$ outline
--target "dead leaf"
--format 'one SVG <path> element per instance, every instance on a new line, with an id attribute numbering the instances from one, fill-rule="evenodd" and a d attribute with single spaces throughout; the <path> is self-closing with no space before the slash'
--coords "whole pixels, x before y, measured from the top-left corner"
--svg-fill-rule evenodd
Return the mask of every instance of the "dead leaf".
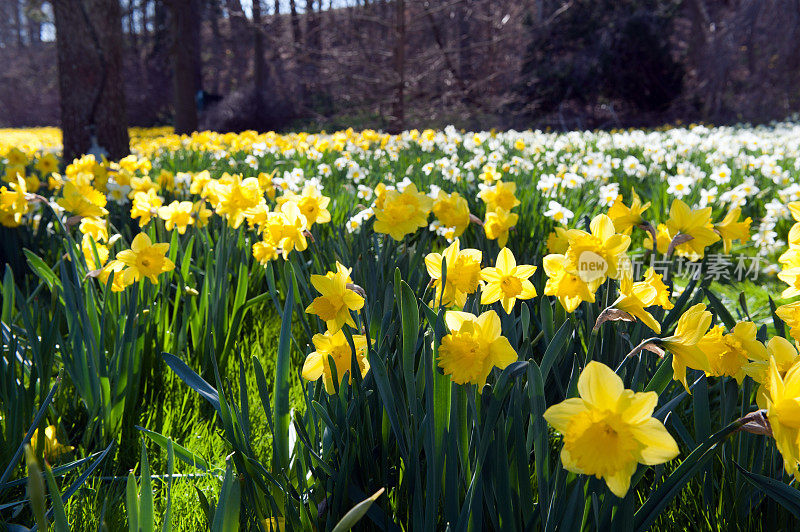
<path id="1" fill-rule="evenodd" d="M 659 339 L 654 338 L 652 339 L 646 340 L 641 343 L 632 350 L 627 356 L 628 357 L 636 356 L 643 351 L 648 351 L 657 355 L 662 358 L 666 355 L 666 351 L 657 343 Z"/>
<path id="2" fill-rule="evenodd" d="M 772 432 L 770 424 L 765 414 L 766 410 L 757 410 L 759 411 L 752 412 L 742 417 L 737 421 L 744 422 L 737 430 L 754 434 L 761 435 L 772 436 Z"/>
<path id="3" fill-rule="evenodd" d="M 478 217 L 473 214 L 470 213 L 469 217 L 470 221 L 471 222 L 483 227 L 483 221 Z"/>
<path id="4" fill-rule="evenodd" d="M 628 313 L 617 308 L 609 307 L 602 311 L 597 319 L 593 330 L 598 331 L 602 324 L 608 321 L 621 321 L 634 322 L 637 320 Z"/>
<path id="5" fill-rule="evenodd" d="M 348 289 L 360 295 L 364 298 L 366 299 L 366 293 L 364 289 L 360 286 L 356 284 L 351 283 L 347 283 L 346 285 L 346 289 Z"/>
<path id="6" fill-rule="evenodd" d="M 677 246 L 687 242 L 694 239 L 694 237 L 688 234 L 678 233 L 672 240 L 669 245 L 667 252 L 667 257 L 671 256 Z"/>

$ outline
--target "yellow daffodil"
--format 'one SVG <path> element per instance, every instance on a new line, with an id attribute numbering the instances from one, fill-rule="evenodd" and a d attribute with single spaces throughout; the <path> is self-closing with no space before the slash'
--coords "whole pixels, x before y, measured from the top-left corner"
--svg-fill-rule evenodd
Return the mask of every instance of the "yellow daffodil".
<path id="1" fill-rule="evenodd" d="M 204 170 L 193 175 L 190 187 L 190 193 L 194 195 L 198 195 L 204 198 L 207 198 L 206 188 L 211 181 L 213 180 L 208 170 Z"/>
<path id="2" fill-rule="evenodd" d="M 617 278 L 619 261 L 623 258 L 630 244 L 630 236 L 617 234 L 613 223 L 609 217 L 601 214 L 592 219 L 589 232 L 577 229 L 567 231 L 566 236 L 569 242 L 569 246 L 566 255 L 572 269 L 585 273 L 587 264 L 592 264 L 599 259 L 605 263 L 605 270 L 604 275 L 598 271 L 596 278 L 584 279 L 588 282 L 596 281 L 599 287 L 606 277 Z"/>
<path id="3" fill-rule="evenodd" d="M 477 291 L 481 275 L 481 268 L 482 252 L 475 249 L 460 249 L 460 239 L 456 239 L 442 254 L 436 253 L 430 253 L 425 258 L 426 269 L 434 282 L 436 289 L 432 304 L 435 308 L 440 304 L 448 307 L 454 305 L 461 307 L 465 305 L 467 295 Z M 446 284 L 442 288 L 442 263 L 444 259 L 446 266 Z"/>
<path id="4" fill-rule="evenodd" d="M 774 360 L 779 375 L 784 375 L 790 368 L 800 361 L 800 356 L 796 347 L 789 341 L 781 337 L 776 336 L 770 339 L 766 344 L 764 349 L 755 349 L 746 353 L 746 356 L 751 360 L 743 368 L 746 375 L 750 376 L 754 381 L 760 384 L 765 383 L 768 375 L 769 361 Z"/>
<path id="5" fill-rule="evenodd" d="M 562 226 L 558 226 L 548 236 L 546 244 L 548 252 L 552 254 L 565 254 L 569 247 L 569 240 L 567 237 L 567 233 L 568 229 Z"/>
<path id="6" fill-rule="evenodd" d="M 112 260 L 102 267 L 98 275 L 98 279 L 104 288 L 107 284 L 109 278 L 113 272 L 113 280 L 110 288 L 112 292 L 122 292 L 134 282 L 132 278 L 126 284 L 125 276 L 119 273 L 124 269 L 125 265 L 121 262 L 116 260 Z"/>
<path id="7" fill-rule="evenodd" d="M 325 322 L 330 332 L 336 332 L 345 324 L 356 327 L 350 312 L 360 310 L 364 305 L 364 298 L 346 286 L 351 282 L 350 277 L 351 270 L 337 262 L 337 271 L 322 275 L 311 275 L 311 282 L 314 287 L 321 295 L 314 300 L 304 311 L 318 316 Z"/>
<path id="8" fill-rule="evenodd" d="M 662 254 L 666 254 L 673 237 L 666 224 L 658 224 L 656 231 L 656 250 Z M 653 244 L 651 236 L 648 235 L 643 242 L 643 247 L 649 250 L 653 250 Z"/>
<path id="9" fill-rule="evenodd" d="M 245 212 L 250 209 L 265 201 L 257 178 L 251 177 L 243 179 L 240 174 L 231 175 L 228 183 L 224 184 L 220 181 L 214 189 L 215 201 L 213 201 L 215 210 L 220 216 L 224 216 L 231 227 L 238 228 L 245 219 Z"/>
<path id="10" fill-rule="evenodd" d="M 657 465 L 674 459 L 679 453 L 678 445 L 661 422 L 652 416 L 659 397 L 655 392 L 640 393 L 625 389 L 622 380 L 609 368 L 600 362 L 590 361 L 578 379 L 578 390 L 580 397 L 568 399 L 547 409 L 543 415 L 548 423 L 564 436 L 564 444 L 561 454 L 562 466 L 571 472 L 594 476 L 605 481 L 612 493 L 621 498 L 625 496 L 630 486 L 630 480 L 639 463 L 646 465 Z"/>
<path id="11" fill-rule="evenodd" d="M 741 322 L 734 327 L 729 334 L 724 334 L 724 328 L 718 325 L 711 328 L 697 344 L 708 360 L 709 369 L 705 371 L 707 376 L 727 376 L 734 377 L 740 384 L 745 375 L 744 367 L 748 364 L 748 358 L 763 360 L 768 358 L 767 348 L 755 338 L 757 330 L 755 324 L 751 322 Z"/>
<path id="12" fill-rule="evenodd" d="M 261 189 L 265 191 L 270 200 L 275 200 L 276 196 L 276 189 L 273 183 L 272 179 L 275 175 L 277 173 L 277 169 L 270 173 L 266 173 L 262 172 L 258 174 L 257 178 L 259 182 Z"/>
<path id="13" fill-rule="evenodd" d="M 43 177 L 47 177 L 52 173 L 57 171 L 59 166 L 59 159 L 53 152 L 49 152 L 43 154 L 37 158 L 34 167 Z"/>
<path id="14" fill-rule="evenodd" d="M 335 332 L 327 331 L 323 334 L 314 334 L 312 341 L 316 350 L 307 356 L 302 369 L 303 378 L 310 381 L 317 380 L 322 376 L 326 392 L 330 394 L 335 393 L 332 368 L 329 357 L 333 358 L 339 384 L 344 378 L 346 373 L 349 377 L 348 382 L 352 383 L 352 351 L 343 331 L 339 330 Z M 367 344 L 365 335 L 352 335 L 360 372 L 362 377 L 366 375 L 370 367 L 366 356 Z"/>
<path id="15" fill-rule="evenodd" d="M 277 259 L 279 255 L 279 249 L 276 243 L 272 241 L 268 232 L 263 234 L 264 238 L 260 241 L 253 244 L 252 249 L 253 257 L 262 265 L 266 267 L 267 263 Z"/>
<path id="16" fill-rule="evenodd" d="M 623 201 L 622 195 L 618 195 L 617 199 L 608 212 L 608 216 L 612 220 L 616 230 L 625 235 L 630 235 L 634 227 L 645 222 L 642 213 L 650 207 L 651 203 L 649 202 L 642 204 L 641 200 L 634 190 L 631 190 L 632 198 L 630 207 L 626 206 Z"/>
<path id="17" fill-rule="evenodd" d="M 433 213 L 440 222 L 445 226 L 454 230 L 453 237 L 460 237 L 470 222 L 470 214 L 468 205 L 466 200 L 456 192 L 448 194 L 440 190 L 432 208 Z"/>
<path id="18" fill-rule="evenodd" d="M 703 337 L 710 326 L 712 318 L 711 313 L 707 311 L 705 304 L 699 303 L 690 308 L 680 317 L 674 334 L 661 340 L 662 345 L 673 354 L 672 364 L 674 380 L 681 381 L 688 393 L 689 389 L 686 378 L 686 371 L 687 367 L 707 372 L 710 371 L 709 363 L 707 358 L 697 345 Z"/>
<path id="19" fill-rule="evenodd" d="M 497 208 L 487 213 L 484 223 L 484 228 L 487 240 L 497 240 L 500 247 L 505 247 L 508 241 L 509 234 L 509 230 L 517 224 L 519 217 L 516 213 L 512 213 L 501 207 Z"/>
<path id="20" fill-rule="evenodd" d="M 62 190 L 62 197 L 57 200 L 58 205 L 77 216 L 88 217 L 103 217 L 109 213 L 105 208 L 107 200 L 105 195 L 88 184 L 79 186 L 71 181 L 67 181 Z"/>
<path id="21" fill-rule="evenodd" d="M 800 364 L 796 364 L 789 369 L 783 377 L 778 371 L 775 362 L 771 358 L 765 385 L 765 400 L 768 420 L 776 445 L 784 460 L 784 468 L 787 474 L 793 475 L 795 479 L 800 480 L 800 470 L 798 466 L 800 459 Z"/>
<path id="22" fill-rule="evenodd" d="M 194 223 L 197 228 L 204 228 L 208 223 L 209 219 L 214 212 L 207 208 L 205 200 L 200 200 L 193 203 L 192 211 L 192 215 L 195 221 Z"/>
<path id="23" fill-rule="evenodd" d="M 658 334 L 661 332 L 661 325 L 645 308 L 651 306 L 657 297 L 657 290 L 652 286 L 644 282 L 633 282 L 630 276 L 627 273 L 622 275 L 620 283 L 620 294 L 618 298 L 611 306 L 628 313 L 636 317 Z"/>
<path id="24" fill-rule="evenodd" d="M 266 203 L 260 203 L 260 204 L 245 211 L 245 218 L 248 222 L 248 226 L 252 229 L 258 227 L 260 233 L 268 222 L 270 210 Z"/>
<path id="25" fill-rule="evenodd" d="M 81 244 L 81 249 L 89 271 L 98 270 L 105 264 L 109 256 L 109 251 L 108 247 L 93 240 L 93 237 L 89 234 L 85 234 L 82 239 Z M 96 250 L 99 261 L 95 260 L 94 250 Z"/>
<path id="26" fill-rule="evenodd" d="M 500 209 L 509 212 L 515 207 L 519 205 L 520 201 L 516 197 L 516 182 L 511 182 L 505 183 L 502 181 L 497 181 L 494 185 L 484 189 L 479 194 L 480 199 L 486 204 L 487 213 Z"/>
<path id="27" fill-rule="evenodd" d="M 479 317 L 466 312 L 448 311 L 445 315 L 445 321 L 450 333 L 444 337 L 438 351 L 438 365 L 457 384 L 476 383 L 480 393 L 493 366 L 503 369 L 518 359 L 517 354 L 511 346 L 507 338 L 501 335 L 501 324 L 499 316 L 493 310 L 482 313 Z"/>
<path id="28" fill-rule="evenodd" d="M 162 273 L 172 271 L 175 264 L 165 256 L 169 248 L 169 243 L 158 243 L 154 244 L 146 233 L 140 233 L 133 239 L 130 249 L 119 252 L 116 257 L 116 262 L 122 263 L 126 268 L 121 272 L 126 286 L 146 276 L 154 284 L 158 284 L 158 276 Z"/>
<path id="29" fill-rule="evenodd" d="M 674 305 L 670 300 L 670 291 L 668 286 L 663 281 L 663 275 L 656 273 L 653 268 L 648 268 L 643 282 L 655 289 L 655 298 L 647 305 L 657 305 L 666 310 L 673 309 Z"/>
<path id="30" fill-rule="evenodd" d="M 792 303 L 782 305 L 776 308 L 776 314 L 790 329 L 790 334 L 796 341 L 800 342 L 800 300 Z"/>
<path id="31" fill-rule="evenodd" d="M 108 236 L 107 221 L 102 218 L 83 218 L 80 223 L 79 228 L 84 235 L 89 235 L 97 242 L 108 242 Z"/>
<path id="32" fill-rule="evenodd" d="M 175 175 L 170 171 L 165 169 L 161 169 L 157 177 L 157 184 L 159 188 L 172 192 L 175 190 Z"/>
<path id="33" fill-rule="evenodd" d="M 128 196 L 132 198 L 136 193 L 143 192 L 148 193 L 146 192 L 152 191 L 156 193 L 160 191 L 160 187 L 158 183 L 152 181 L 149 176 L 138 177 L 134 176 L 130 180 L 131 191 Z"/>
<path id="34" fill-rule="evenodd" d="M 5 155 L 7 165 L 22 166 L 26 166 L 28 163 L 28 159 L 27 155 L 23 151 L 16 147 L 12 147 Z"/>
<path id="35" fill-rule="evenodd" d="M 750 227 L 752 220 L 748 217 L 740 222 L 741 209 L 738 206 L 729 211 L 722 221 L 714 226 L 721 237 L 723 242 L 724 254 L 730 253 L 733 241 L 738 240 L 741 242 L 747 242 L 750 237 Z"/>
<path id="36" fill-rule="evenodd" d="M 380 183 L 374 188 L 373 192 L 376 198 L 374 203 L 374 207 L 376 211 L 383 210 L 386 197 L 387 189 L 385 183 Z"/>
<path id="37" fill-rule="evenodd" d="M 433 200 L 423 193 L 418 192 L 415 184 L 409 184 L 402 193 L 395 190 L 385 191 L 382 208 L 375 207 L 375 218 L 374 229 L 376 233 L 389 234 L 394 240 L 401 241 L 405 235 L 414 233 L 418 229 L 427 225 L 428 216 L 432 208 Z"/>
<path id="38" fill-rule="evenodd" d="M 32 193 L 37 193 L 41 186 L 41 181 L 36 174 L 31 174 L 24 177 L 25 182 L 28 190 Z"/>
<path id="39" fill-rule="evenodd" d="M 143 227 L 148 224 L 153 217 L 157 216 L 158 210 L 163 205 L 163 198 L 157 195 L 156 191 L 152 189 L 145 192 L 137 192 L 133 197 L 130 216 L 133 219 L 139 218 L 139 226 Z"/>
<path id="40" fill-rule="evenodd" d="M 175 227 L 180 234 L 185 234 L 188 226 L 193 224 L 195 220 L 192 215 L 193 205 L 190 201 L 174 201 L 167 206 L 158 207 L 158 215 L 165 223 L 165 227 L 167 231 L 172 231 Z"/>
<path id="41" fill-rule="evenodd" d="M 4 180 L 8 182 L 13 182 L 19 177 L 26 181 L 27 185 L 27 177 L 26 167 L 19 165 L 9 165 L 5 167 Z"/>
<path id="42" fill-rule="evenodd" d="M 277 242 L 282 251 L 284 260 L 292 250 L 304 251 L 307 247 L 307 240 L 304 233 L 306 229 L 306 222 L 305 218 L 300 211 L 296 203 L 292 202 L 287 202 L 282 205 L 279 213 L 271 213 L 268 219 L 268 229 L 274 242 Z"/>
<path id="43" fill-rule="evenodd" d="M 556 296 L 566 311 L 571 313 L 579 306 L 582 301 L 595 302 L 594 292 L 590 286 L 574 273 L 568 271 L 569 262 L 564 254 L 551 254 L 544 257 L 543 262 L 544 271 L 548 277 L 544 290 L 544 295 Z"/>
<path id="44" fill-rule="evenodd" d="M 61 190 L 65 184 L 65 180 L 60 174 L 56 173 L 51 173 L 48 178 L 48 190 L 55 193 Z"/>
<path id="45" fill-rule="evenodd" d="M 330 202 L 330 198 L 324 196 L 318 191 L 314 185 L 309 184 L 304 187 L 302 194 L 299 195 L 287 190 L 283 195 L 277 199 L 278 207 L 282 206 L 286 201 L 293 201 L 297 204 L 300 211 L 307 220 L 308 228 L 310 228 L 316 223 L 320 224 L 330 222 L 331 216 L 327 208 Z"/>
<path id="46" fill-rule="evenodd" d="M 720 240 L 720 236 L 715 232 L 710 220 L 712 209 L 711 207 L 693 210 L 685 203 L 678 199 L 674 199 L 670 211 L 670 216 L 666 224 L 669 231 L 673 238 L 679 234 L 690 235 L 692 239 L 675 247 L 675 252 L 680 256 L 684 256 L 694 261 L 703 258 L 705 249 L 712 244 Z"/>
<path id="47" fill-rule="evenodd" d="M 532 283 L 528 280 L 536 270 L 536 266 L 528 265 L 517 265 L 513 253 L 507 248 L 503 248 L 499 253 L 494 267 L 484 268 L 481 272 L 481 280 L 486 283 L 482 289 L 481 298 L 481 304 L 486 305 L 502 300 L 502 306 L 507 315 L 512 312 L 517 299 L 530 299 L 536 296 L 536 290 Z"/>
<path id="48" fill-rule="evenodd" d="M 47 460 L 52 461 L 56 459 L 63 454 L 74 451 L 74 447 L 69 445 L 64 445 L 59 442 L 56 435 L 56 428 L 54 425 L 50 425 L 45 428 L 44 448 L 42 452 L 43 455 Z M 31 446 L 34 452 L 38 455 L 39 436 L 38 427 L 34 432 L 31 438 Z"/>
<path id="49" fill-rule="evenodd" d="M 16 180 L 10 183 L 10 191 L 6 186 L 0 187 L 0 224 L 9 227 L 16 227 L 21 225 L 23 216 L 29 211 L 30 207 L 27 197 L 27 188 L 23 179 L 18 177 Z"/>

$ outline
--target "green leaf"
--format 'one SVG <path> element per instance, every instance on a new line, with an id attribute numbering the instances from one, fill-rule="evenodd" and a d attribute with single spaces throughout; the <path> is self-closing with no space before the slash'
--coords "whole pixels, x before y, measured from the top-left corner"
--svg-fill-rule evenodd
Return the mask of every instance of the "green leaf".
<path id="1" fill-rule="evenodd" d="M 46 263 L 39 257 L 31 251 L 27 249 L 23 249 L 23 253 L 25 254 L 28 263 L 31 268 L 37 275 L 48 287 L 51 291 L 56 287 L 61 288 L 61 283 L 58 277 Z"/>
<path id="2" fill-rule="evenodd" d="M 781 481 L 747 471 L 741 466 L 734 461 L 735 466 L 748 482 L 766 494 L 795 516 L 795 518 L 800 519 L 800 492 L 797 488 L 792 487 Z"/>
<path id="3" fill-rule="evenodd" d="M 171 446 L 175 455 L 184 462 L 205 472 L 209 470 L 210 466 L 206 460 L 162 435 L 139 426 L 134 427 L 143 433 L 160 447 L 168 452 Z"/>
<path id="4" fill-rule="evenodd" d="M 559 329 L 548 346 L 542 359 L 540 367 L 543 381 L 546 382 L 550 370 L 560 356 L 566 353 L 565 345 L 572 333 L 570 321 L 565 321 Z"/>
<path id="5" fill-rule="evenodd" d="M 25 456 L 28 473 L 28 480 L 27 493 L 32 511 L 37 527 L 43 531 L 47 531 L 47 519 L 45 515 L 45 507 L 46 495 L 44 483 L 42 480 L 42 472 L 31 446 L 25 445 Z"/>
<path id="6" fill-rule="evenodd" d="M 639 532 L 644 532 L 648 529 L 663 510 L 694 475 L 698 473 L 713 456 L 716 446 L 742 425 L 742 421 L 735 421 L 716 433 L 697 447 L 689 455 L 667 478 L 659 487 L 648 495 L 646 501 L 634 515 L 635 529 Z"/>
<path id="7" fill-rule="evenodd" d="M 67 519 L 63 503 L 61 499 L 60 492 L 50 467 L 45 462 L 45 476 L 53 505 L 54 521 L 54 525 L 56 532 L 69 532 L 70 530 L 69 523 Z"/>
<path id="8" fill-rule="evenodd" d="M 290 359 L 291 335 L 291 324 L 295 297 L 294 278 L 294 273 L 289 263 L 286 263 L 286 298 L 281 319 L 282 320 L 280 333 L 273 389 L 273 417 L 274 436 L 273 445 L 273 472 L 279 472 L 289 467 L 289 442 L 290 408 L 289 401 L 291 360 Z"/>
<path id="9" fill-rule="evenodd" d="M 152 482 L 145 440 L 142 438 L 141 463 L 141 484 L 139 500 L 139 524 L 141 532 L 153 532 L 155 519 L 154 516 L 154 505 L 152 487 Z"/>
<path id="10" fill-rule="evenodd" d="M 414 376 L 415 372 L 415 359 L 417 340 L 419 337 L 419 310 L 416 297 L 410 287 L 404 281 L 400 281 L 400 301 L 399 301 L 401 313 L 402 333 L 403 371 L 409 403 L 412 405 L 412 413 L 416 404 L 415 396 L 416 385 Z"/>
<path id="11" fill-rule="evenodd" d="M 167 501 L 163 524 L 162 525 L 162 532 L 171 532 L 171 507 L 172 501 L 171 492 L 173 484 L 174 462 L 173 442 L 168 439 L 167 458 L 167 467 L 169 478 L 167 488 Z"/>
<path id="12" fill-rule="evenodd" d="M 384 492 L 384 488 L 381 488 L 374 494 L 352 508 L 336 525 L 331 532 L 345 532 L 351 530 L 356 524 L 367 512 L 378 497 Z"/>
<path id="13" fill-rule="evenodd" d="M 126 485 L 126 508 L 128 516 L 128 526 L 129 532 L 139 532 L 139 497 L 135 477 L 132 471 L 129 473 Z"/>
<path id="14" fill-rule="evenodd" d="M 222 415 L 219 394 L 215 388 L 214 388 L 176 356 L 165 352 L 162 357 L 168 365 L 178 376 L 182 381 L 206 399 L 214 407 L 218 414 Z"/>
<path id="15" fill-rule="evenodd" d="M 533 438 L 535 473 L 536 477 L 540 512 L 550 499 L 549 486 L 549 459 L 550 445 L 547 424 L 543 417 L 544 411 L 546 410 L 545 393 L 543 379 L 538 365 L 531 360 L 528 366 L 528 388 L 531 411 Z"/>
<path id="16" fill-rule="evenodd" d="M 668 353 L 661 361 L 659 366 L 651 380 L 645 388 L 644 392 L 654 391 L 660 395 L 666 388 L 673 377 L 672 360 L 672 354 Z"/>
<path id="17" fill-rule="evenodd" d="M 714 293 L 707 288 L 704 288 L 703 291 L 708 300 L 710 305 L 723 322 L 728 329 L 732 329 L 736 325 L 736 321 L 722 302 Z"/>
<path id="18" fill-rule="evenodd" d="M 239 481 L 233 469 L 233 464 L 229 461 L 226 470 L 226 472 L 220 493 L 220 497 L 214 515 L 214 519 L 211 528 L 211 532 L 237 532 L 239 529 L 239 519 L 241 496 Z"/>

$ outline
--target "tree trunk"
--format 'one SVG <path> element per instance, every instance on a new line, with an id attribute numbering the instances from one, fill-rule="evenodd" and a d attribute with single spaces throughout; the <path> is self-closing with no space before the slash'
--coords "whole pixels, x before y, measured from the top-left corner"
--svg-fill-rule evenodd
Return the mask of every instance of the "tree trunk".
<path id="1" fill-rule="evenodd" d="M 135 50 L 137 45 L 137 38 L 135 24 L 135 13 L 136 9 L 135 0 L 128 0 L 127 4 L 128 8 L 127 29 L 130 46 Z"/>
<path id="2" fill-rule="evenodd" d="M 42 12 L 40 3 L 36 2 L 29 2 L 28 8 L 25 12 L 25 16 L 27 24 L 27 29 L 29 44 L 33 46 L 41 43 L 41 30 L 43 13 Z"/>
<path id="3" fill-rule="evenodd" d="M 471 13 L 471 8 L 469 0 L 461 0 L 456 6 L 457 29 L 458 35 L 457 41 L 458 53 L 458 62 L 459 76 L 465 86 L 469 86 L 471 75 L 471 66 L 472 62 L 471 55 L 471 41 L 469 17 Z"/>
<path id="4" fill-rule="evenodd" d="M 264 49 L 262 19 L 261 0 L 253 0 L 252 9 L 253 31 L 254 72 L 254 84 L 257 109 L 260 115 L 263 94 L 265 86 L 265 76 Z"/>
<path id="5" fill-rule="evenodd" d="M 396 132 L 402 131 L 404 127 L 404 115 L 405 61 L 406 39 L 406 26 L 405 19 L 406 13 L 405 0 L 395 0 L 395 32 L 394 65 L 397 81 L 395 93 L 395 98 L 393 106 L 393 122 L 392 129 Z"/>
<path id="6" fill-rule="evenodd" d="M 292 36 L 295 47 L 299 47 L 302 38 L 299 18 L 296 6 L 296 0 L 289 0 L 290 11 L 290 15 L 292 30 Z"/>
<path id="7" fill-rule="evenodd" d="M 20 4 L 20 0 L 12 0 L 13 4 L 13 13 L 14 17 L 15 27 L 17 46 L 21 48 L 24 46 L 23 36 L 22 13 L 22 8 Z"/>
<path id="8" fill-rule="evenodd" d="M 196 99 L 200 86 L 199 80 L 201 69 L 199 62 L 200 26 L 197 12 L 199 7 L 197 0 L 169 0 L 172 38 L 171 46 L 173 63 L 173 88 L 174 126 L 177 134 L 188 134 L 197 130 L 198 122 Z"/>
<path id="9" fill-rule="evenodd" d="M 52 0 L 57 38 L 57 52 L 64 161 L 69 161 L 87 152 L 92 146 L 92 134 L 96 135 L 97 144 L 107 152 L 110 159 L 119 159 L 129 153 L 129 144 L 122 71 L 122 39 L 120 7 L 118 2 L 105 0 Z"/>

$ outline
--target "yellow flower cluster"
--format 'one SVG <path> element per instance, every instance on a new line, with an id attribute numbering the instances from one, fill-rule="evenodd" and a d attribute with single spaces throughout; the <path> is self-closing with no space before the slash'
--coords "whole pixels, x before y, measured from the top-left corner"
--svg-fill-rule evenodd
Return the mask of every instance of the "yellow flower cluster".
<path id="1" fill-rule="evenodd" d="M 311 275 L 311 283 L 320 294 L 306 309 L 307 313 L 316 315 L 326 323 L 327 330 L 322 334 L 316 334 L 311 338 L 316 350 L 307 356 L 302 371 L 303 379 L 316 380 L 323 376 L 325 388 L 329 394 L 335 393 L 333 377 L 333 367 L 340 384 L 346 373 L 349 377 L 348 382 L 352 382 L 352 374 L 354 370 L 351 365 L 353 352 L 342 329 L 346 324 L 355 329 L 356 325 L 350 311 L 358 311 L 364 306 L 365 298 L 355 292 L 353 282 L 350 276 L 352 270 L 337 262 L 335 272 L 328 272 L 324 275 Z M 366 356 L 367 344 L 365 335 L 353 334 L 352 337 L 360 373 L 363 377 L 369 369 L 369 363 Z"/>

